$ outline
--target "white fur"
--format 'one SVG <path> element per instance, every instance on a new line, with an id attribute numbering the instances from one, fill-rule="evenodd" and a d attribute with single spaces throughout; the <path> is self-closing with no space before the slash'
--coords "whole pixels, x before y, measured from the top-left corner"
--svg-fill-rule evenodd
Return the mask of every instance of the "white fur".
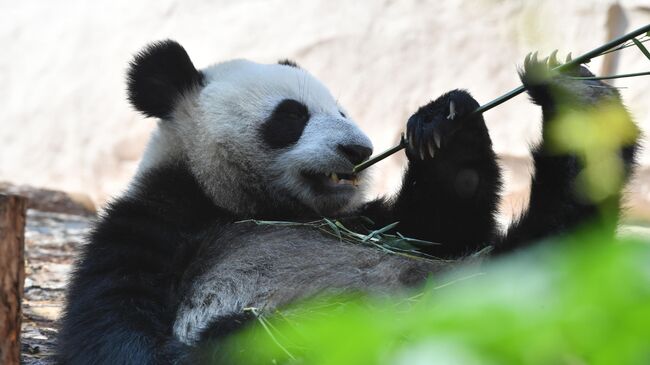
<path id="1" fill-rule="evenodd" d="M 213 245 L 214 253 L 209 249 L 203 252 L 202 261 L 196 263 L 197 267 L 204 267 L 205 271 L 196 277 L 189 278 L 192 284 L 180 304 L 173 328 L 175 337 L 186 344 L 194 344 L 200 339 L 200 335 L 214 320 L 227 315 L 241 313 L 246 307 L 254 307 L 268 312 L 298 300 L 317 295 L 359 291 L 375 295 L 393 293 L 411 286 L 414 279 L 420 282 L 433 273 L 448 269 L 453 264 L 443 261 L 419 260 L 405 256 L 388 254 L 374 248 L 342 242 L 335 238 L 325 236 L 316 231 L 297 228 L 251 227 L 242 232 L 241 228 L 233 227 L 233 231 L 223 232 L 219 243 L 231 246 L 226 252 L 219 252 L 219 244 Z"/>
<path id="2" fill-rule="evenodd" d="M 299 175 L 302 170 L 325 173 L 351 171 L 353 166 L 336 149 L 337 144 L 356 144 L 372 148 L 372 144 L 367 137 L 351 120 L 340 115 L 340 107 L 325 86 L 303 69 L 277 64 L 264 65 L 245 60 L 234 60 L 209 67 L 202 71 L 205 77 L 205 87 L 189 94 L 176 106 L 173 120 L 160 122 L 158 130 L 153 135 L 139 169 L 139 173 L 177 158 L 187 159 L 194 174 L 217 205 L 243 216 L 255 215 L 261 205 L 273 205 L 307 210 L 324 215 L 339 213 L 361 202 L 366 181 L 361 174 L 361 186 L 354 191 L 348 189 L 337 194 L 319 195 L 314 193 Z M 261 139 L 259 128 L 271 114 L 278 103 L 285 99 L 295 99 L 306 105 L 311 117 L 299 141 L 291 148 L 276 150 L 267 147 Z"/>

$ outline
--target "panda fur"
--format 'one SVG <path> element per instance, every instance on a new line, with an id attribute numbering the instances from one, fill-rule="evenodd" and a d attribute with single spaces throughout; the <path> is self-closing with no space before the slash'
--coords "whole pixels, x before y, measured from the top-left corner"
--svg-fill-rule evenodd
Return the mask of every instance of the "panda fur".
<path id="1" fill-rule="evenodd" d="M 373 145 L 321 83 L 294 63 L 260 64 L 245 60 L 233 60 L 197 70 L 182 46 L 172 40 L 150 44 L 134 58 L 128 73 L 129 102 L 145 116 L 160 118 L 138 170 L 127 191 L 106 207 L 91 233 L 72 274 L 59 339 L 58 361 L 63 364 L 154 364 L 193 363 L 200 344 L 224 338 L 249 321 L 242 308 L 255 307 L 271 310 L 314 294 L 359 291 L 383 295 L 417 285 L 429 276 L 448 269 L 469 255 L 490 245 L 496 253 L 508 252 L 598 217 L 597 208 L 577 197 L 571 187 L 580 167 L 575 156 L 546 154 L 544 142 L 532 152 L 536 168 L 528 211 L 503 235 L 498 232 L 495 218 L 502 179 L 482 115 L 467 117 L 479 104 L 464 90 L 453 90 L 419 109 L 407 122 L 408 162 L 401 189 L 395 197 L 364 201 L 364 189 L 369 183 L 365 172 L 352 176 L 352 167 L 370 156 Z M 343 218 L 364 215 L 381 227 L 399 220 L 397 230 L 404 235 L 440 243 L 425 251 L 444 260 L 430 262 L 387 254 L 371 248 L 346 244 L 304 227 L 257 226 L 239 221 L 254 219 L 308 221 L 324 217 Z M 542 107 L 544 127 L 557 109 L 549 89 L 562 84 L 576 97 L 581 108 L 605 101 L 621 102 L 616 90 L 598 81 L 573 81 L 559 76 L 552 85 L 537 83 L 531 75 L 545 65 L 528 59 L 520 75 L 533 101 Z M 635 145 L 620 150 L 627 167 L 632 166 Z M 613 196 L 613 204 L 618 205 L 620 196 Z"/>

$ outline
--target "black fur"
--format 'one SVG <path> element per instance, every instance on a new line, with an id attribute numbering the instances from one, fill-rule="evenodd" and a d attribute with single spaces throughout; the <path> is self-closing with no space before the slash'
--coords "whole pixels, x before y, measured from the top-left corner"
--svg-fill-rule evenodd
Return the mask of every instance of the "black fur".
<path id="1" fill-rule="evenodd" d="M 290 99 L 285 99 L 278 104 L 270 117 L 261 127 L 261 132 L 263 139 L 267 145 L 274 149 L 285 148 L 290 146 L 296 143 L 302 134 L 304 129 L 310 118 L 310 114 L 306 106 L 302 103 L 296 100 Z"/>
<path id="2" fill-rule="evenodd" d="M 507 252 L 547 237 L 566 233 L 587 223 L 596 224 L 602 227 L 601 232 L 608 232 L 612 237 L 615 233 L 621 202 L 622 185 L 617 192 L 598 204 L 585 199 L 575 190 L 574 181 L 583 168 L 577 156 L 559 153 L 550 150 L 548 145 L 547 124 L 556 117 L 559 107 L 572 109 L 587 110 L 596 106 L 585 102 L 560 86 L 548 84 L 544 77 L 540 75 L 542 65 L 533 63 L 528 66 L 527 70 L 520 72 L 520 76 L 533 102 L 541 106 L 543 115 L 543 142 L 532 151 L 536 170 L 532 180 L 529 208 L 510 228 L 506 236 L 498 239 L 495 245 L 496 253 Z M 635 157 L 638 147 L 637 142 L 621 147 L 619 154 L 624 165 L 626 181 L 635 163 Z M 598 88 L 604 88 L 611 94 L 599 97 L 598 104 L 610 102 L 622 105 L 619 94 L 617 90 L 600 81 L 588 81 Z M 585 68 L 581 66 L 567 72 L 569 76 L 589 77 L 594 75 Z M 627 114 L 629 126 L 634 126 L 631 116 Z"/>
<path id="3" fill-rule="evenodd" d="M 153 43 L 137 54 L 131 63 L 127 74 L 128 94 L 129 100 L 134 107 L 148 117 L 155 117 L 165 119 L 170 118 L 177 101 L 183 94 L 200 87 L 203 83 L 203 75 L 195 68 L 183 47 L 175 41 L 166 40 Z"/>
<path id="4" fill-rule="evenodd" d="M 224 346 L 224 341 L 229 336 L 236 333 L 257 320 L 254 314 L 247 312 L 235 314 L 222 317 L 212 323 L 202 334 L 201 345 L 196 348 L 192 353 L 188 364 L 227 365 L 237 363 L 237 353 L 227 346 Z M 250 356 L 258 350 L 255 348 L 246 348 L 244 351 Z M 259 338 L 260 342 L 265 339 Z"/>
<path id="5" fill-rule="evenodd" d="M 352 164 L 356 165 L 368 159 L 372 154 L 372 149 L 367 147 L 355 144 L 346 144 L 348 145 L 339 144 L 337 147 L 338 151 L 346 157 Z"/>
<path id="6" fill-rule="evenodd" d="M 496 233 L 495 217 L 501 185 L 501 177 L 489 135 L 482 116 L 465 117 L 480 105 L 464 90 L 455 90 L 422 107 L 409 120 L 406 130 L 412 141 L 406 149 L 409 162 L 400 191 L 396 198 L 388 201 L 380 200 L 368 204 L 361 213 L 382 224 L 399 221 L 398 231 L 404 235 L 432 241 L 441 244 L 426 250 L 429 254 L 444 258 L 460 257 L 473 252 L 491 242 Z M 424 149 L 425 154 L 429 153 L 427 144 L 432 143 L 434 130 L 441 135 L 441 148 L 435 147 L 435 158 L 426 155 L 422 160 L 419 150 Z M 450 102 L 454 103 L 456 116 L 452 119 L 448 119 Z"/>
<path id="7" fill-rule="evenodd" d="M 278 64 L 292 67 L 296 68 L 300 68 L 300 67 L 295 61 L 288 59 L 284 59 L 279 61 L 278 60 Z"/>
<path id="8" fill-rule="evenodd" d="M 59 361 L 63 364 L 168 364 L 178 360 L 178 356 L 186 352 L 185 346 L 173 339 L 171 327 L 179 300 L 175 289 L 185 268 L 192 262 L 198 246 L 206 235 L 213 235 L 220 222 L 233 221 L 230 214 L 214 206 L 185 167 L 181 164 L 157 169 L 147 173 L 131 194 L 110 204 L 98 222 L 81 254 L 68 289 L 67 306 L 62 322 L 58 345 Z"/>

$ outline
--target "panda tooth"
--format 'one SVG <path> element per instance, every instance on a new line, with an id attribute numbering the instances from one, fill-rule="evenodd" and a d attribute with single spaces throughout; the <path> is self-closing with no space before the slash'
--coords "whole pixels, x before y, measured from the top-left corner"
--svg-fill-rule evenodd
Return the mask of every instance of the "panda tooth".
<path id="1" fill-rule="evenodd" d="M 331 179 L 336 183 L 339 183 L 339 179 L 337 174 L 336 173 L 332 173 L 331 175 Z"/>

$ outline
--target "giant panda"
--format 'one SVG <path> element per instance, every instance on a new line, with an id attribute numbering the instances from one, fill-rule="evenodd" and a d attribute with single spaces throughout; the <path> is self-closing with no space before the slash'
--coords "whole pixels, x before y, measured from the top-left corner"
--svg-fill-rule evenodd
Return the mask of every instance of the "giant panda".
<path id="1" fill-rule="evenodd" d="M 312 295 L 356 291 L 381 295 L 416 286 L 428 277 L 449 269 L 473 253 L 491 245 L 495 254 L 506 253 L 598 218 L 598 207 L 580 197 L 572 187 L 581 167 L 576 156 L 548 153 L 545 140 L 533 150 L 535 169 L 528 211 L 502 235 L 495 220 L 501 185 L 501 174 L 483 116 L 470 113 L 480 105 L 466 90 L 452 90 L 420 108 L 407 120 L 406 137 L 408 162 L 401 187 L 395 197 L 364 200 L 364 190 L 370 184 L 365 172 L 354 174 L 351 168 L 370 157 L 373 145 L 322 83 L 291 61 L 263 65 L 246 60 L 233 60 L 197 70 L 182 46 L 171 40 L 150 44 L 134 57 L 128 72 L 128 96 L 133 107 L 148 117 L 159 119 L 134 179 L 126 191 L 105 208 L 83 248 L 71 278 L 58 341 L 58 360 L 63 364 L 163 364 L 195 362 L 200 345 L 230 336 L 249 321 L 245 306 L 271 310 Z M 304 227 L 260 226 L 243 222 L 250 219 L 309 221 L 323 217 L 339 218 L 367 216 L 378 227 L 400 221 L 395 230 L 405 235 L 438 243 L 425 249 L 426 253 L 443 260 L 418 260 L 348 243 Z M 574 108 L 587 109 L 605 101 L 622 105 L 617 90 L 599 81 L 576 80 L 562 74 L 545 81 L 534 76 L 550 64 L 528 56 L 520 73 L 531 100 L 543 109 L 543 133 L 559 108 L 551 89 L 561 89 L 571 94 Z M 628 171 L 634 160 L 635 143 L 619 150 Z M 573 74 L 590 75 L 585 68 L 576 68 Z M 616 194 L 610 198 L 618 205 L 620 197 Z"/>

